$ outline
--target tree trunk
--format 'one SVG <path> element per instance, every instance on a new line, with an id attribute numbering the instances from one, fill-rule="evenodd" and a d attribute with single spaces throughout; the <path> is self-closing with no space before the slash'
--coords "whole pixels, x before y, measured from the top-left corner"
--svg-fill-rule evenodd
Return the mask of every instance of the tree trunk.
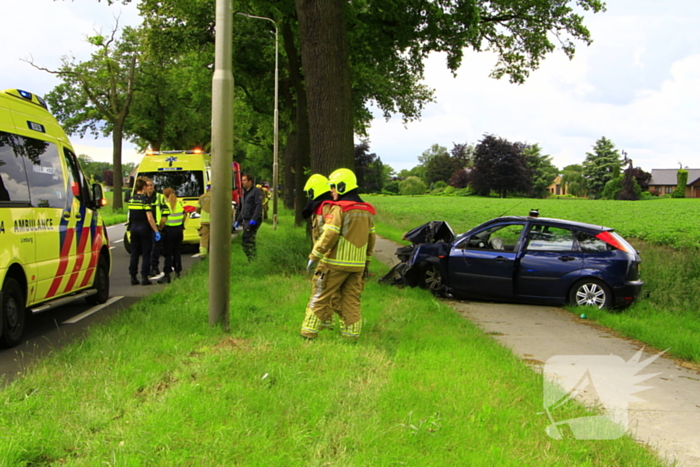
<path id="1" fill-rule="evenodd" d="M 292 191 L 292 203 L 295 213 L 295 225 L 300 226 L 303 221 L 301 213 L 305 204 L 305 198 L 302 191 L 306 181 L 306 169 L 311 168 L 310 149 L 310 137 L 308 107 L 306 89 L 304 85 L 304 77 L 301 71 L 301 65 L 295 44 L 293 31 L 288 21 L 283 24 L 283 34 L 285 51 L 288 58 L 289 68 L 289 77 L 296 94 L 295 125 L 294 138 L 289 140 L 288 144 L 292 145 L 293 159 L 295 163 L 293 172 L 294 176 L 293 184 L 288 185 Z"/>
<path id="2" fill-rule="evenodd" d="M 114 211 L 122 209 L 123 205 L 123 201 L 122 188 L 123 184 L 122 167 L 122 151 L 123 129 L 124 121 L 119 122 L 115 122 L 112 133 L 113 151 L 113 207 Z"/>
<path id="3" fill-rule="evenodd" d="M 308 108 L 310 163 L 311 172 L 327 175 L 339 167 L 354 168 L 353 123 L 353 114 L 349 58 L 344 6 L 344 0 L 295 0 L 296 9 L 299 23 L 302 63 L 305 77 Z M 301 194 L 297 190 L 297 198 Z"/>

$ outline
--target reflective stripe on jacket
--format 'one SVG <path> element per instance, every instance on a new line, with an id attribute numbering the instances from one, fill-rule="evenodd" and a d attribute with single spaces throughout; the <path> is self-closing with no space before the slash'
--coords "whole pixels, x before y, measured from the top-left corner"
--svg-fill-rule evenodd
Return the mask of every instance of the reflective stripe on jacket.
<path id="1" fill-rule="evenodd" d="M 146 214 L 148 212 L 153 212 L 153 206 L 149 203 L 149 199 L 146 195 L 137 193 L 132 196 L 128 204 L 128 218 L 130 223 L 148 222 Z"/>
<path id="2" fill-rule="evenodd" d="M 324 223 L 322 235 L 315 244 L 312 253 L 308 258 L 321 261 L 333 269 L 356 272 L 364 270 L 367 261 L 371 259 L 376 240 L 373 218 L 374 210 L 372 206 L 366 203 L 345 202 L 341 201 L 334 203 L 329 212 L 324 215 Z"/>
<path id="3" fill-rule="evenodd" d="M 171 227 L 175 227 L 183 225 L 185 220 L 185 214 L 184 207 L 181 201 L 177 199 L 176 205 L 174 209 L 170 209 L 169 208 L 170 212 L 166 219 L 165 225 Z"/>

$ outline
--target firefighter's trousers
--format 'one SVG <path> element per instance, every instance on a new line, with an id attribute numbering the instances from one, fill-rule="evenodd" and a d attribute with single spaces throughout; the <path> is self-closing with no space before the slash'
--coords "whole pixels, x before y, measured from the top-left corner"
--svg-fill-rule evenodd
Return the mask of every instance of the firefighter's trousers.
<path id="1" fill-rule="evenodd" d="M 307 306 L 304 320 L 302 324 L 301 335 L 308 338 L 316 338 L 322 323 L 332 319 L 335 303 L 335 296 L 340 295 L 340 302 L 337 311 L 340 316 L 340 331 L 343 336 L 351 338 L 359 338 L 362 323 L 360 301 L 361 293 L 364 287 L 363 271 L 353 272 L 341 271 L 330 269 L 326 264 L 320 264 L 315 271 L 311 297 Z"/>

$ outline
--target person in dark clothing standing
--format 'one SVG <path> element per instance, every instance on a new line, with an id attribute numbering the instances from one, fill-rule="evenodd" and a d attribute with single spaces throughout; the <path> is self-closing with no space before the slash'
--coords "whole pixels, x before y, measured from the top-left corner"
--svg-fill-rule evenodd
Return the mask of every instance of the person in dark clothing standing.
<path id="1" fill-rule="evenodd" d="M 256 237 L 257 231 L 262 221 L 262 191 L 255 186 L 253 176 L 249 174 L 242 174 L 242 183 L 244 190 L 239 214 L 234 225 L 235 230 L 242 226 L 244 231 L 242 239 L 242 244 L 243 250 L 250 262 L 256 257 Z"/>
<path id="2" fill-rule="evenodd" d="M 129 227 L 132 252 L 129 267 L 129 273 L 131 277 L 131 285 L 139 285 L 137 277 L 139 259 L 142 255 L 141 268 L 141 274 L 142 276 L 141 285 L 151 285 L 149 278 L 151 249 L 154 241 L 160 241 L 160 234 L 157 227 L 153 213 L 154 210 L 145 191 L 150 183 L 151 187 L 153 183 L 149 178 L 137 178 L 135 186 L 136 192 L 129 201 L 128 207 Z"/>

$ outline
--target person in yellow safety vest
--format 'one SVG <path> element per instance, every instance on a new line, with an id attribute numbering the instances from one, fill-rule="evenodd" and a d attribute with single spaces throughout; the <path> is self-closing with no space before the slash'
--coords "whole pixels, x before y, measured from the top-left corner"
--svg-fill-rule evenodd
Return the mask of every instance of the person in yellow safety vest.
<path id="1" fill-rule="evenodd" d="M 350 169 L 338 169 L 329 176 L 329 185 L 335 201 L 328 213 L 324 215 L 324 225 L 322 234 L 313 247 L 307 266 L 308 271 L 318 262 L 314 275 L 312 292 L 301 328 L 301 336 L 308 339 L 316 339 L 322 322 L 333 315 L 331 303 L 332 298 L 339 290 L 341 307 L 340 312 L 340 330 L 343 337 L 356 341 L 361 334 L 362 322 L 360 299 L 364 284 L 364 277 L 369 265 L 376 241 L 374 223 L 375 210 L 371 205 L 362 201 L 357 192 L 358 186 L 355 174 Z"/>
<path id="2" fill-rule="evenodd" d="M 149 197 L 154 209 L 154 215 L 156 224 L 161 235 L 161 240 L 153 242 L 153 247 L 151 252 L 150 269 L 150 278 L 156 278 L 160 275 L 159 264 L 159 258 L 161 254 L 165 238 L 165 234 L 164 230 L 166 218 L 169 213 L 169 208 L 164 195 L 161 193 L 156 192 L 153 183 L 146 188 L 145 192 Z"/>
<path id="3" fill-rule="evenodd" d="M 209 250 L 211 203 L 211 185 L 207 184 L 207 190 L 204 194 L 200 196 L 197 207 L 197 211 L 200 215 L 200 223 L 201 225 L 199 230 L 200 240 L 199 255 L 202 260 L 207 258 Z"/>
<path id="4" fill-rule="evenodd" d="M 138 178 L 135 183 L 135 193 L 131 198 L 128 204 L 129 216 L 129 227 L 132 251 L 129 266 L 129 273 L 131 277 L 131 285 L 139 285 L 137 277 L 139 258 L 142 257 L 141 270 L 142 279 L 140 283 L 145 286 L 152 284 L 148 276 L 150 268 L 150 259 L 151 251 L 154 240 L 159 241 L 161 235 L 157 227 L 153 213 L 154 209 L 146 192 L 153 183 L 149 178 Z"/>
<path id="5" fill-rule="evenodd" d="M 180 278 L 180 274 L 182 270 L 181 255 L 181 251 L 183 239 L 183 234 L 187 217 L 182 203 L 177 197 L 173 188 L 166 188 L 163 193 L 168 203 L 169 213 L 165 221 L 165 237 L 163 249 L 164 263 L 164 277 L 158 280 L 158 283 L 171 283 L 171 273 L 175 271 L 175 278 Z"/>
<path id="6" fill-rule="evenodd" d="M 257 185 L 257 187 L 261 189 L 263 202 L 263 220 L 269 219 L 268 218 L 269 206 L 269 202 L 272 196 L 272 194 L 267 185 L 267 181 L 262 185 Z"/>
<path id="7" fill-rule="evenodd" d="M 314 174 L 309 177 L 303 189 L 309 200 L 302 211 L 302 216 L 305 220 L 311 218 L 311 236 L 313 246 L 322 234 L 324 222 L 324 215 L 328 214 L 334 204 L 333 199 L 328 182 L 328 178 L 320 174 Z M 340 293 L 338 292 L 331 298 L 331 307 L 340 317 Z M 320 329 L 334 330 L 334 318 L 332 316 L 320 323 Z"/>

